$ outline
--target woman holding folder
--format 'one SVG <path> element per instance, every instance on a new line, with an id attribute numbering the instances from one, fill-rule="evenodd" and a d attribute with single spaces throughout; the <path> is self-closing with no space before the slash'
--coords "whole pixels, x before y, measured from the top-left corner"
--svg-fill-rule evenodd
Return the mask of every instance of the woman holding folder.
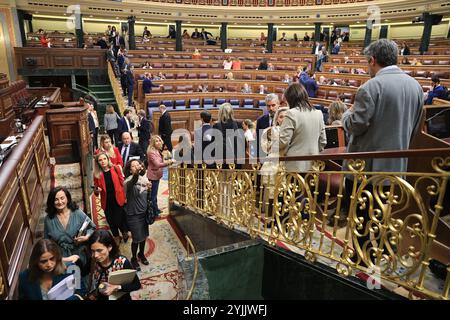
<path id="1" fill-rule="evenodd" d="M 88 298 L 95 300 L 111 300 L 111 296 L 119 300 L 131 300 L 130 292 L 138 290 L 142 287 L 139 280 L 129 261 L 125 256 L 121 255 L 118 247 L 111 233 L 104 230 L 98 230 L 94 232 L 90 238 L 89 244 L 95 263 L 92 275 L 91 287 L 92 291 Z M 123 272 L 122 276 L 115 277 L 114 283 L 111 279 L 113 274 L 117 275 L 122 270 L 124 271 L 130 269 L 129 273 Z M 128 282 L 130 273 L 132 277 Z"/>
<path id="2" fill-rule="evenodd" d="M 65 271 L 68 270 L 62 260 L 62 256 L 58 246 L 54 241 L 47 239 L 40 239 L 33 247 L 29 262 L 28 268 L 19 274 L 19 300 L 50 300 L 49 294 L 53 288 L 71 274 Z M 72 295 L 65 300 L 80 300 L 84 292 L 83 287 L 78 288 L 80 289 L 74 291 Z"/>
<path id="3" fill-rule="evenodd" d="M 86 245 L 90 236 L 94 231 L 96 227 L 89 217 L 81 210 L 72 199 L 70 192 L 64 187 L 59 186 L 52 189 L 49 193 L 47 201 L 47 206 L 46 210 L 47 214 L 44 221 L 44 238 L 54 240 L 60 248 L 63 258 L 63 262 L 69 262 L 77 264 L 80 268 L 83 276 L 88 274 L 90 262 L 88 252 Z"/>

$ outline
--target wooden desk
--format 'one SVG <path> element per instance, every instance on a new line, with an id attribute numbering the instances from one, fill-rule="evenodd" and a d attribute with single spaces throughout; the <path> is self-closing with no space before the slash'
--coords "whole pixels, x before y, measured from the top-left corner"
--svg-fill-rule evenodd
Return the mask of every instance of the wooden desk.
<path id="1" fill-rule="evenodd" d="M 43 116 L 38 116 L 33 121 L 18 144 L 0 168 L 0 290 L 0 299 L 12 299 L 17 293 L 18 275 L 27 262 L 35 236 L 34 232 L 37 225 L 41 206 L 44 201 L 44 191 L 49 188 L 49 180 L 45 178 L 49 176 L 49 159 L 47 150 L 45 146 L 44 137 Z"/>

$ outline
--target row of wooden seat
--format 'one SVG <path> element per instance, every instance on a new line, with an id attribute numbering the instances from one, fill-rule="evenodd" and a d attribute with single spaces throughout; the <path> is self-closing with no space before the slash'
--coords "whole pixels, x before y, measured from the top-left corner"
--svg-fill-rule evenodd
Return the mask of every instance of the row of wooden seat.
<path id="1" fill-rule="evenodd" d="M 182 79 L 184 80 L 162 80 L 154 81 L 153 83 L 164 87 L 156 87 L 152 88 L 152 93 L 188 93 L 197 92 L 200 85 L 204 86 L 208 86 L 208 92 L 240 92 L 244 85 L 244 84 L 248 84 L 249 88 L 255 93 L 259 92 L 259 86 L 263 85 L 268 92 L 283 93 L 289 84 L 279 81 L 256 81 L 234 80 L 211 80 L 207 79 L 197 80 L 187 79 L 189 80 Z M 142 102 L 144 97 L 142 86 L 143 81 L 139 80 L 137 84 L 137 97 L 138 101 Z"/>
<path id="2" fill-rule="evenodd" d="M 433 75 L 436 75 L 443 79 L 450 79 L 450 66 L 444 66 L 430 65 L 418 66 L 402 65 L 401 67 L 404 72 L 416 78 L 429 78 Z M 327 63 L 323 63 L 323 71 L 328 72 L 333 72 L 335 66 L 338 69 L 340 73 L 351 73 L 351 69 L 360 69 L 364 70 L 368 72 L 368 64 L 343 64 Z"/>
<path id="3" fill-rule="evenodd" d="M 211 52 L 209 53 L 201 53 L 201 60 L 217 60 L 222 61 L 228 58 L 234 60 L 238 59 L 242 61 L 248 60 L 250 61 L 261 60 L 265 59 L 269 62 L 275 61 L 286 62 L 292 61 L 295 62 L 302 62 L 306 59 L 310 62 L 314 60 L 315 56 L 311 54 L 302 55 L 292 54 L 265 53 L 267 54 L 259 53 L 251 53 L 247 52 L 238 54 L 236 53 Z M 189 60 L 193 59 L 193 54 L 181 52 L 169 52 L 150 50 L 147 52 L 138 51 L 134 50 L 130 50 L 127 55 L 128 58 L 133 59 L 137 58 L 148 59 L 182 59 Z"/>
<path id="4" fill-rule="evenodd" d="M 444 55 L 434 56 L 430 55 L 426 56 L 418 55 L 411 55 L 406 57 L 410 62 L 415 59 L 424 65 L 441 65 L 446 66 L 450 65 L 450 55 Z M 367 58 L 364 56 L 348 56 L 347 64 L 367 63 Z M 329 63 L 345 63 L 346 56 L 336 55 L 332 55 L 329 59 Z M 398 56 L 398 64 L 402 64 L 404 56 Z"/>
<path id="5" fill-rule="evenodd" d="M 196 68 L 212 68 L 223 69 L 223 65 L 222 61 L 214 62 L 210 62 L 213 60 L 205 60 L 203 59 L 199 60 L 195 59 L 187 62 L 186 60 L 180 59 L 154 59 L 150 60 L 151 67 L 157 69 L 162 68 L 168 69 L 175 68 L 185 68 L 189 69 Z M 314 69 L 314 59 L 308 57 L 303 59 L 303 61 L 298 63 L 288 62 L 275 61 L 271 62 L 276 70 L 296 71 L 299 63 L 308 67 L 308 69 Z M 252 62 L 248 61 L 241 61 L 241 69 L 256 70 L 261 62 L 256 60 Z M 134 58 L 131 60 L 131 64 L 136 67 L 142 66 L 149 59 L 141 58 Z"/>
<path id="6" fill-rule="evenodd" d="M 239 79 L 251 81 L 281 81 L 287 72 L 280 70 L 269 71 L 259 70 L 231 70 L 204 68 L 206 69 L 196 68 L 190 69 L 182 68 L 164 69 L 166 68 L 149 69 L 135 68 L 134 73 L 135 79 L 137 80 L 144 74 L 148 72 L 154 75 L 161 73 L 163 73 L 168 80 L 179 79 L 224 79 L 226 74 L 231 71 L 235 79 Z M 290 75 L 293 72 L 289 72 Z"/>

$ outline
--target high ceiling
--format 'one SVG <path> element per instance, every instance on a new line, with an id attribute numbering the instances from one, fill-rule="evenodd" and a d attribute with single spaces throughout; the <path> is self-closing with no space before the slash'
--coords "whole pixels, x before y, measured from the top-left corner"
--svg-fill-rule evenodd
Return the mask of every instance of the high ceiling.
<path id="1" fill-rule="evenodd" d="M 269 23 L 302 24 L 318 22 L 328 23 L 354 23 L 359 20 L 361 24 L 370 19 L 377 21 L 409 21 L 425 12 L 450 15 L 450 1 L 434 0 L 425 1 L 413 0 L 274 0 L 124 0 L 84 0 L 76 1 L 54 0 L 49 1 L 37 0 L 0 0 L 0 5 L 7 6 L 15 6 L 30 13 L 49 14 L 55 15 L 72 14 L 75 9 L 75 4 L 79 4 L 81 13 L 85 16 L 93 16 L 97 18 L 122 19 L 132 15 L 139 19 L 144 19 L 148 21 L 171 22 L 177 20 L 199 23 L 211 22 L 216 23 L 226 22 L 242 24 Z M 251 3 L 253 6 L 245 6 Z M 314 3 L 317 5 L 307 5 Z"/>

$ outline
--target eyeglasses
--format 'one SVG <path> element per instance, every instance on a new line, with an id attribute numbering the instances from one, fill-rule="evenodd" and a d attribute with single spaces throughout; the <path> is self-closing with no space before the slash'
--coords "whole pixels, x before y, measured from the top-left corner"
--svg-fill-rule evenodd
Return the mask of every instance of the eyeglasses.
<path id="1" fill-rule="evenodd" d="M 267 104 L 268 107 L 275 107 L 278 105 L 276 104 Z"/>

